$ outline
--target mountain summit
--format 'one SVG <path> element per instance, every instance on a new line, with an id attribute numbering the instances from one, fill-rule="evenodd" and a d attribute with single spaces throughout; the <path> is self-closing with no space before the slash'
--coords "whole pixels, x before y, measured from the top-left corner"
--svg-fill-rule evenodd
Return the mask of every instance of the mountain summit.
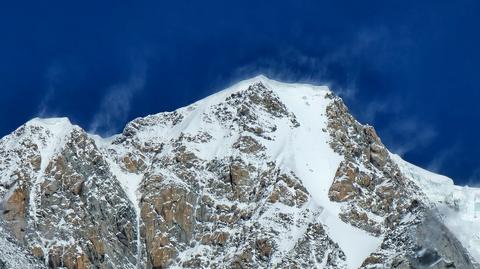
<path id="1" fill-rule="evenodd" d="M 419 168 L 390 153 L 371 126 L 361 124 L 354 119 L 342 101 L 326 87 L 283 83 L 259 76 L 239 83 L 186 107 L 137 119 L 127 124 L 122 133 L 106 139 L 88 133 L 65 118 L 31 120 L 0 141 L 0 268 L 323 268 L 480 268 L 480 239 L 477 227 L 480 223 L 480 189 L 455 186 L 451 180 Z"/>

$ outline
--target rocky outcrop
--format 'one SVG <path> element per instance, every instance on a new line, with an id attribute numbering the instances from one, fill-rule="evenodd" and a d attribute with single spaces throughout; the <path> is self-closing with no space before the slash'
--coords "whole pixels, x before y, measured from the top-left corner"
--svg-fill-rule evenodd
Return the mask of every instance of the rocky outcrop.
<path id="1" fill-rule="evenodd" d="M 373 234 L 378 235 L 395 226 L 404 216 L 410 212 L 408 209 L 412 203 L 416 203 L 418 198 L 422 195 L 414 185 L 402 175 L 398 167 L 390 158 L 387 150 L 374 130 L 371 126 L 363 126 L 352 117 L 343 103 L 338 97 L 331 96 L 333 102 L 327 107 L 328 127 L 332 137 L 330 144 L 334 150 L 344 156 L 344 160 L 339 167 L 329 193 L 330 200 L 346 203 L 341 214 L 343 220 L 352 224 Z"/>
<path id="2" fill-rule="evenodd" d="M 335 201 L 346 203 L 340 216 L 344 221 L 375 235 L 384 234 L 384 240 L 379 250 L 368 257 L 361 267 L 368 268 L 478 268 L 478 264 L 474 263 L 463 246 L 458 241 L 455 237 L 438 219 L 438 214 L 432 213 L 429 205 L 424 203 L 423 194 L 414 183 L 408 180 L 401 172 L 394 161 L 390 158 L 387 150 L 376 133 L 372 126 L 361 126 L 349 113 L 342 101 L 338 97 L 330 96 L 334 100 L 327 109 L 327 114 L 329 118 L 329 128 L 332 135 L 331 146 L 344 156 L 344 160 L 339 167 L 329 193 L 329 198 Z"/>
<path id="3" fill-rule="evenodd" d="M 150 264 L 154 268 L 164 268 L 170 264 L 178 253 L 177 248 L 182 246 L 186 248 L 192 239 L 194 223 L 194 207 L 196 200 L 196 196 L 186 188 L 172 184 L 168 186 L 163 185 L 161 188 L 154 188 L 162 182 L 157 182 L 160 178 L 155 176 L 151 183 L 148 179 L 144 186 L 147 189 L 158 190 L 154 192 L 148 191 L 142 198 L 141 216 L 143 221 L 144 226 L 142 234 L 142 238 L 144 238 Z"/>
<path id="4" fill-rule="evenodd" d="M 146 156 L 145 180 L 141 183 L 141 238 L 147 253 L 147 268 L 162 268 L 173 266 L 181 266 L 187 268 L 249 268 L 256 266 L 280 268 L 286 263 L 296 266 L 314 263 L 329 259 L 331 266 L 343 263 L 345 258 L 339 248 L 322 229 L 320 223 L 312 224 L 311 220 L 320 213 L 321 208 L 309 207 L 310 195 L 299 179 L 292 173 L 282 173 L 274 162 L 265 162 L 267 148 L 258 141 L 272 139 L 277 127 L 268 118 L 284 119 L 293 128 L 299 127 L 294 117 L 274 93 L 261 84 L 256 84 L 244 90 L 225 97 L 225 102 L 212 105 L 212 111 L 201 115 L 206 125 L 210 123 L 218 124 L 240 134 L 222 149 L 230 154 L 209 159 L 193 153 L 195 149 L 205 143 L 214 142 L 218 137 L 207 135 L 201 130 L 196 133 L 181 132 L 178 136 L 167 141 L 160 139 L 162 147 L 155 151 L 146 150 L 145 133 L 154 125 L 165 124 L 167 128 L 176 128 L 182 121 L 170 121 L 171 114 L 156 115 L 157 119 L 136 120 L 134 133 L 130 127 L 114 143 L 128 149 L 132 154 Z M 282 249 L 283 240 L 278 235 L 285 234 L 292 226 L 305 231 L 305 242 L 301 243 L 303 250 L 316 249 L 315 259 L 311 255 L 301 263 L 293 258 L 302 252 Z M 307 242 L 310 237 L 316 238 L 316 243 L 311 244 Z"/>
<path id="5" fill-rule="evenodd" d="M 92 139 L 82 130 L 74 128 L 61 137 L 57 137 L 42 125 L 26 125 L 12 135 L 18 137 L 20 143 L 29 145 L 38 139 L 40 144 L 29 148 L 33 150 L 30 165 L 12 166 L 16 180 L 4 197 L 2 202 L 3 218 L 17 239 L 25 241 L 25 247 L 29 248 L 32 254 L 42 260 L 44 264 L 54 268 L 62 267 L 73 268 L 107 268 L 112 264 L 128 264 L 133 263 L 136 250 L 134 212 L 116 178 L 110 171 L 110 167 Z M 42 160 L 42 147 L 57 146 L 48 144 L 52 138 L 54 143 L 61 141 L 63 145 L 56 154 L 47 160 Z M 10 152 L 23 153 L 24 148 L 20 146 L 18 150 L 12 148 Z M 25 158 L 22 153 L 18 155 L 20 161 Z"/>

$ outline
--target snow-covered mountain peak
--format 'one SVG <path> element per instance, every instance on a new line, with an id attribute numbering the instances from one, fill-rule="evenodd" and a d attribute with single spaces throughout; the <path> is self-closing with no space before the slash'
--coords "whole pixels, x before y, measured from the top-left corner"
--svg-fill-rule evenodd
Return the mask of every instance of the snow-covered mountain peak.
<path id="1" fill-rule="evenodd" d="M 302 98 L 305 93 L 309 93 L 311 95 L 319 94 L 324 95 L 331 92 L 327 86 L 320 86 L 311 84 L 295 83 L 287 83 L 270 79 L 264 75 L 259 75 L 254 77 L 240 81 L 224 89 L 202 99 L 186 107 L 178 109 L 177 111 L 187 110 L 191 110 L 195 107 L 202 106 L 209 106 L 223 102 L 224 102 L 227 97 L 237 93 L 244 92 L 249 90 L 264 91 L 270 91 L 275 94 L 280 94 L 286 91 L 291 95 L 296 95 Z M 252 88 L 253 85 L 262 85 L 262 87 L 258 87 Z"/>
<path id="2" fill-rule="evenodd" d="M 106 138 L 88 134 L 65 118 L 33 119 L 0 141 L 0 205 L 6 225 L 24 247 L 50 267 L 85 268 L 255 268 L 425 268 L 441 268 L 454 265 L 460 268 L 475 268 L 464 246 L 470 250 L 476 246 L 461 239 L 462 245 L 442 223 L 449 225 L 431 202 L 431 196 L 443 200 L 443 195 L 424 185 L 432 183 L 451 189 L 451 181 L 425 173 L 402 162 L 388 151 L 372 127 L 360 124 L 349 112 L 342 100 L 324 86 L 277 82 L 262 75 L 240 82 L 183 108 L 138 118 L 128 123 L 121 134 Z"/>
<path id="3" fill-rule="evenodd" d="M 243 90 L 254 84 L 261 83 L 271 89 L 275 91 L 280 91 L 284 89 L 295 89 L 293 88 L 302 89 L 308 89 L 317 91 L 321 91 L 330 92 L 329 87 L 322 85 L 317 85 L 305 83 L 292 83 L 279 81 L 269 78 L 263 74 L 247 79 L 238 82 L 220 92 L 226 92 L 233 93 L 234 91 Z"/>
<path id="4" fill-rule="evenodd" d="M 75 130 L 82 132 L 81 128 L 72 124 L 67 118 L 50 118 L 44 119 L 38 118 L 34 118 L 18 128 L 11 134 L 0 139 L 0 156 L 4 156 L 0 160 L 0 181 L 9 182 L 11 179 L 9 175 L 19 168 L 25 165 L 25 158 L 28 158 L 36 171 L 44 171 L 55 154 L 59 153 L 65 144 L 71 137 L 72 132 Z"/>
<path id="5" fill-rule="evenodd" d="M 41 126 L 45 128 L 71 128 L 72 124 L 68 118 L 66 117 L 43 118 L 41 118 L 37 117 L 32 119 L 28 121 L 25 125 L 30 126 Z"/>
<path id="6" fill-rule="evenodd" d="M 189 128 L 185 125 L 191 125 L 196 122 L 201 124 L 199 117 L 214 113 L 225 113 L 218 110 L 233 111 L 239 106 L 244 105 L 246 109 L 257 109 L 272 115 L 285 112 L 297 108 L 300 102 L 310 107 L 309 99 L 324 99 L 330 92 L 328 87 L 305 84 L 285 83 L 272 80 L 262 75 L 252 78 L 241 81 L 225 89 L 200 100 L 188 106 L 176 110 L 172 112 L 164 112 L 142 118 L 136 119 L 127 125 L 126 130 L 130 132 L 129 127 L 137 128 L 140 125 L 147 125 L 151 127 L 155 125 L 158 127 L 167 126 L 171 127 L 175 126 L 176 131 L 181 132 L 183 128 Z M 322 104 L 315 104 L 315 100 L 312 106 L 319 105 L 325 110 L 325 102 Z M 266 101 L 271 103 L 261 103 Z M 318 118 L 322 115 L 316 115 Z M 278 105 L 282 107 L 274 107 Z"/>
<path id="7" fill-rule="evenodd" d="M 6 150 L 10 147 L 19 147 L 23 144 L 18 144 L 19 141 L 24 141 L 23 143 L 35 144 L 41 152 L 51 152 L 60 147 L 68 140 L 74 130 L 80 132 L 84 131 L 78 126 L 72 124 L 68 118 L 63 117 L 61 118 L 35 118 L 27 122 L 16 130 L 11 134 L 6 136 L 0 140 L 0 143 L 4 143 Z M 12 146 L 5 146 L 10 144 Z"/>

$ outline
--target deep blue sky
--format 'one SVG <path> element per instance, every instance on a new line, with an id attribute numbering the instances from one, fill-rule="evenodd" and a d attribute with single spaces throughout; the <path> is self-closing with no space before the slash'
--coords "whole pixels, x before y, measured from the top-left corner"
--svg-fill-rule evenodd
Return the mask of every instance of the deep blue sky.
<path id="1" fill-rule="evenodd" d="M 480 183 L 480 143 L 477 135 L 480 130 L 480 1 L 240 1 L 237 5 L 229 1 L 77 1 L 0 1 L 0 136 L 6 135 L 31 118 L 37 116 L 67 116 L 76 124 L 104 135 L 120 131 L 126 122 L 136 117 L 177 108 L 195 101 L 227 86 L 233 82 L 261 73 L 278 80 L 327 84 L 342 96 L 354 114 L 360 121 L 374 125 L 382 138 L 392 151 L 400 153 L 409 161 L 447 175 L 464 185 Z"/>

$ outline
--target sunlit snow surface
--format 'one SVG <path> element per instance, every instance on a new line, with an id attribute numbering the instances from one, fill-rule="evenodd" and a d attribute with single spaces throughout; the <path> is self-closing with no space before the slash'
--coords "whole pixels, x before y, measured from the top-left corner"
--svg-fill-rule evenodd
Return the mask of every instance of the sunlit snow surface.
<path id="1" fill-rule="evenodd" d="M 69 134 L 76 128 L 80 129 L 80 127 L 71 124 L 68 118 L 55 118 L 45 119 L 35 118 L 26 123 L 26 126 L 35 126 L 42 127 L 49 131 L 46 135 L 46 137 L 34 137 L 36 143 L 39 147 L 39 151 L 41 155 L 41 160 L 40 171 L 33 185 L 30 196 L 30 205 L 31 215 L 35 221 L 37 220 L 36 211 L 36 204 L 35 199 L 37 199 L 37 193 L 40 187 L 40 185 L 44 180 L 45 171 L 49 163 L 54 156 L 56 154 L 63 148 L 69 137 Z"/>
<path id="2" fill-rule="evenodd" d="M 282 137 L 287 141 L 274 141 L 267 147 L 278 163 L 282 166 L 295 172 L 309 192 L 316 203 L 323 208 L 321 219 L 330 237 L 339 245 L 346 255 L 348 268 L 358 268 L 367 257 L 380 245 L 382 238 L 374 237 L 361 230 L 343 222 L 338 216 L 340 212 L 340 204 L 330 201 L 328 193 L 338 167 L 343 157 L 335 153 L 328 143 L 331 135 L 321 130 L 326 130 L 327 125 L 326 108 L 329 103 L 325 96 L 329 91 L 327 87 L 316 87 L 311 85 L 295 84 L 286 84 L 264 79 L 263 83 L 277 94 L 289 110 L 295 114 L 302 128 L 290 128 L 286 126 L 280 126 L 278 130 L 284 130 Z"/>
<path id="3" fill-rule="evenodd" d="M 403 174 L 411 179 L 423 190 L 430 202 L 434 203 L 440 212 L 444 220 L 445 225 L 449 228 L 467 249 L 476 261 L 480 261 L 480 188 L 463 187 L 454 185 L 453 180 L 447 177 L 433 173 L 402 160 L 398 155 L 392 154 L 391 156 L 400 168 Z"/>

